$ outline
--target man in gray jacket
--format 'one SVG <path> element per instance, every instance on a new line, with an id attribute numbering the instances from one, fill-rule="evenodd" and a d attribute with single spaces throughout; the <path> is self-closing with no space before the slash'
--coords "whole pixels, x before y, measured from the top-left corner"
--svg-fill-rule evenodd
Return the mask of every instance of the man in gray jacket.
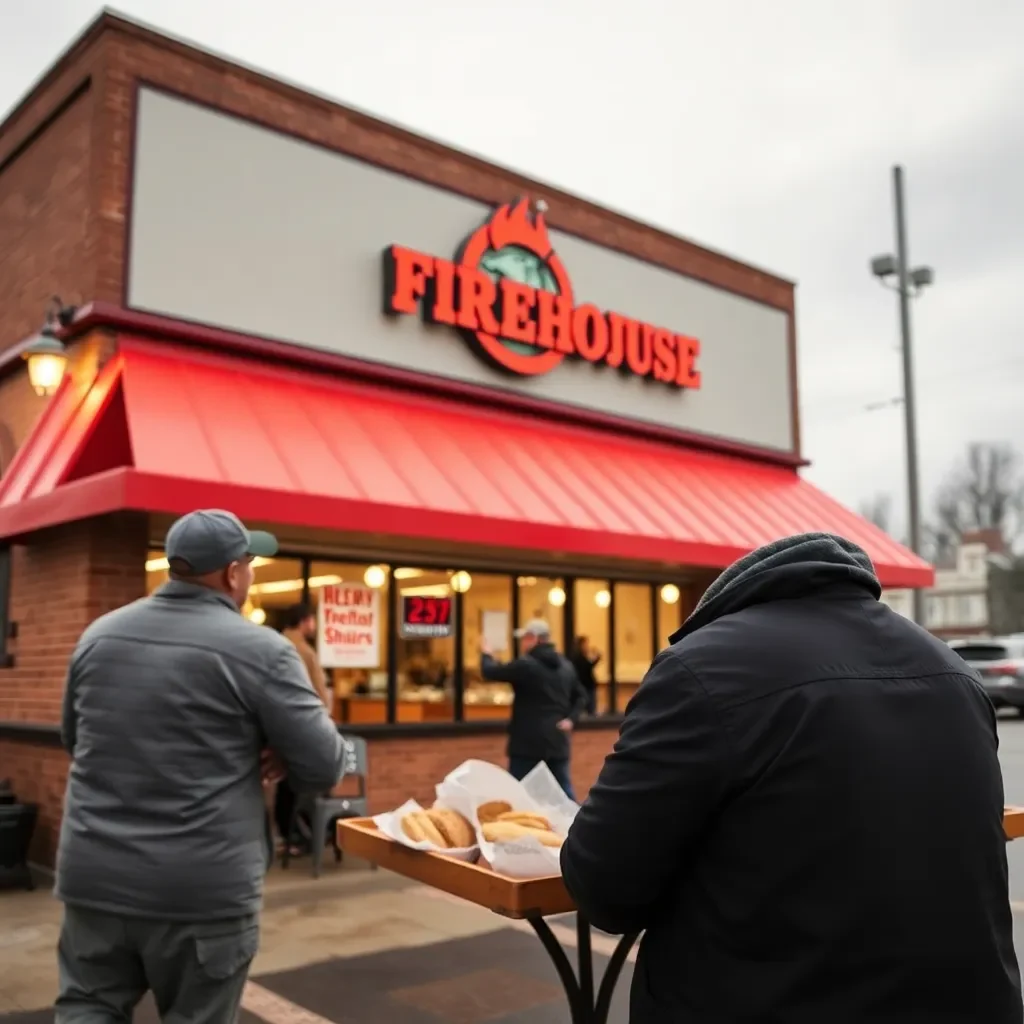
<path id="1" fill-rule="evenodd" d="M 56 1021 L 126 1021 L 146 991 L 152 989 L 162 1020 L 176 1024 L 225 1024 L 236 1019 L 249 965 L 256 952 L 263 882 L 273 851 L 262 788 L 268 773 L 284 772 L 296 790 L 324 791 L 334 786 L 343 772 L 343 744 L 293 645 L 274 631 L 249 622 L 240 613 L 253 580 L 252 558 L 276 554 L 277 542 L 270 534 L 248 531 L 232 513 L 209 510 L 190 513 L 173 524 L 165 540 L 171 580 L 149 597 L 101 617 L 84 632 L 71 659 L 64 701 L 62 739 L 72 758 L 58 853 L 56 896 L 66 904 L 59 948 L 60 989 Z"/>

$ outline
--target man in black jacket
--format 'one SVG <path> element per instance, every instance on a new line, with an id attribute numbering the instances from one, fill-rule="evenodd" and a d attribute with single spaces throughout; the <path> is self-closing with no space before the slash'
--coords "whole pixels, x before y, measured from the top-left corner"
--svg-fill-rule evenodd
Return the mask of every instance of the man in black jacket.
<path id="1" fill-rule="evenodd" d="M 634 974 L 630 1024 L 1021 1024 L 1020 976 L 1013 946 L 995 713 L 970 668 L 947 646 L 879 602 L 880 586 L 867 555 L 849 541 L 823 533 L 779 540 L 745 557 L 721 575 L 652 667 L 627 710 L 619 739 L 573 825 L 560 857 L 567 888 L 595 925 L 614 934 L 645 930 Z"/>
<path id="2" fill-rule="evenodd" d="M 513 689 L 514 699 L 508 731 L 509 772 L 518 779 L 523 779 L 538 762 L 545 762 L 567 795 L 575 800 L 570 774 L 570 735 L 586 704 L 587 698 L 571 662 L 556 651 L 551 641 L 550 630 L 547 621 L 535 619 L 513 633 L 520 642 L 520 656 L 509 663 L 498 663 L 484 643 L 481 647 L 481 674 L 486 681 L 510 683 Z"/>

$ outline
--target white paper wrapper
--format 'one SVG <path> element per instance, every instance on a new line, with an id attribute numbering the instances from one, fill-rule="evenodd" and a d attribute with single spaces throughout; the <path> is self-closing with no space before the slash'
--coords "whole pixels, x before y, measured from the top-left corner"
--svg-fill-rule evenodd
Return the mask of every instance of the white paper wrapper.
<path id="1" fill-rule="evenodd" d="M 481 853 L 495 872 L 514 878 L 535 878 L 560 874 L 559 849 L 544 846 L 536 839 L 528 837 L 508 843 L 492 844 L 483 839 L 476 808 L 485 803 L 497 800 L 507 801 L 516 810 L 534 811 L 547 817 L 555 831 L 562 836 L 566 835 L 579 807 L 566 796 L 546 765 L 540 762 L 520 783 L 503 769 L 488 762 L 470 759 L 456 769 L 437 787 L 437 800 L 461 813 L 471 821 L 476 829 Z"/>
<path id="2" fill-rule="evenodd" d="M 464 849 L 446 849 L 440 848 L 429 842 L 413 842 L 404 832 L 401 827 L 401 821 L 408 813 L 424 810 L 417 802 L 410 800 L 394 811 L 376 816 L 373 820 L 378 829 L 392 840 L 412 849 L 436 853 L 462 861 L 473 862 L 477 859 L 479 852 L 476 847 Z M 441 802 L 443 806 L 455 809 L 453 805 L 446 802 Z"/>

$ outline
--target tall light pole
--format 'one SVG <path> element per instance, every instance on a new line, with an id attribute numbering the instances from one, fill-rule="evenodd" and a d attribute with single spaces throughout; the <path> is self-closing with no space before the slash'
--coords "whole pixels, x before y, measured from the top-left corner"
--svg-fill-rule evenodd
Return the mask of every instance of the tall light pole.
<path id="1" fill-rule="evenodd" d="M 896 254 L 875 257 L 871 262 L 871 271 L 875 277 L 898 293 L 903 374 L 903 398 L 906 448 L 907 488 L 910 546 L 916 555 L 921 555 L 921 514 L 916 422 L 916 408 L 913 365 L 910 299 L 934 282 L 934 271 L 928 266 L 910 267 L 906 223 L 903 168 L 895 165 L 892 172 L 894 203 Z M 913 591 L 913 618 L 919 625 L 925 625 L 924 592 L 916 587 Z M 895 285 L 889 284 L 895 278 Z"/>

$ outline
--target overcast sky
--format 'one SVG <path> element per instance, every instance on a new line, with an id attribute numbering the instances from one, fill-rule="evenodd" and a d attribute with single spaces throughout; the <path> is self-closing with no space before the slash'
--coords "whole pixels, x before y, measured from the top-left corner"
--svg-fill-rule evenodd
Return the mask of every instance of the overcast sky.
<path id="1" fill-rule="evenodd" d="M 852 506 L 887 491 L 901 510 L 905 502 L 902 409 L 864 410 L 901 393 L 896 300 L 868 275 L 869 258 L 893 248 L 890 166 L 902 162 L 908 178 L 911 260 L 935 266 L 936 286 L 914 303 L 920 446 L 926 500 L 967 441 L 1006 440 L 1024 445 L 1024 138 L 1019 111 L 1024 89 L 1023 0 L 704 0 L 520 0 L 512 5 L 494 0 L 288 0 L 121 0 L 119 10 L 238 59 L 796 280 L 803 437 L 810 479 Z M 99 9 L 89 0 L 0 0 L 0 109 L 10 107 Z"/>

